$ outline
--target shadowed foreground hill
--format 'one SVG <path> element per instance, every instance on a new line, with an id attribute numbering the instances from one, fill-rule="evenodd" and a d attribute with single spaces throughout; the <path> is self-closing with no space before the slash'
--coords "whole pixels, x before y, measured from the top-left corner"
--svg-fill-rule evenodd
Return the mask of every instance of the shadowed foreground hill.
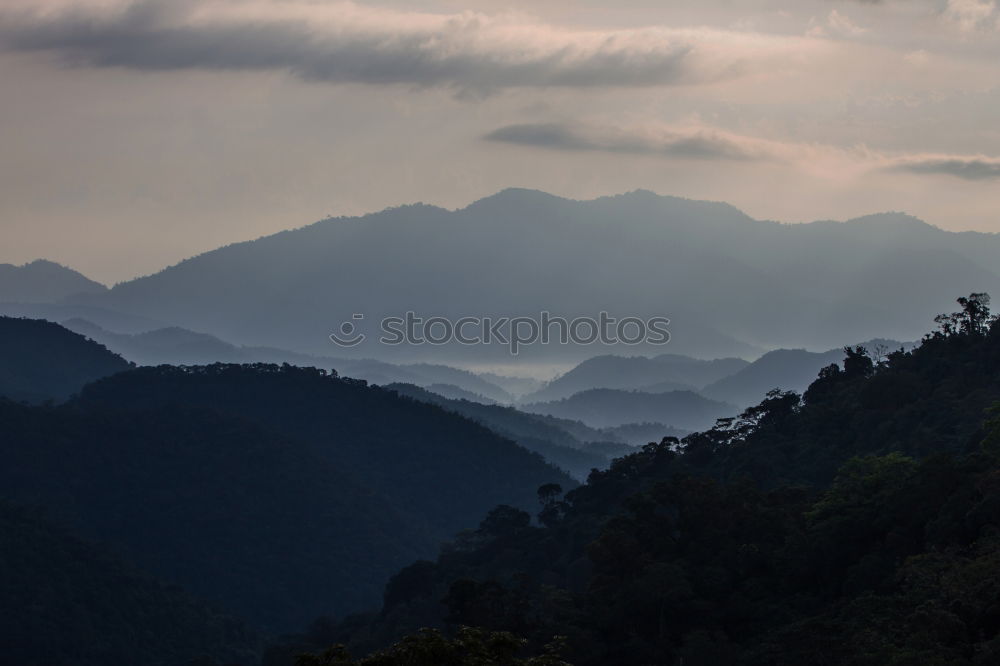
<path id="1" fill-rule="evenodd" d="M 848 351 L 842 365 L 825 367 L 804 395 L 774 392 L 758 405 L 708 431 L 651 445 L 590 476 L 588 483 L 561 497 L 558 488 L 544 488 L 540 528 L 511 512 L 491 513 L 476 530 L 432 562 L 415 562 L 389 581 L 380 613 L 352 618 L 325 633 L 328 640 L 349 642 L 360 653 L 422 626 L 474 626 L 526 635 L 536 651 L 554 636 L 566 636 L 568 662 L 582 666 L 667 664 L 761 666 L 923 664 L 983 666 L 1000 662 L 1000 388 L 1000 325 L 984 310 L 985 297 L 962 299 L 963 311 L 940 319 L 941 328 L 911 352 L 898 352 L 877 363 L 860 347 Z M 302 637 L 273 646 L 267 664 L 289 664 L 288 654 L 303 647 Z"/>
<path id="2" fill-rule="evenodd" d="M 585 479 L 592 468 L 605 468 L 610 460 L 605 456 L 585 450 L 585 442 L 581 441 L 565 430 L 535 415 L 522 412 L 512 407 L 482 403 L 464 399 L 449 398 L 433 392 L 433 388 L 425 389 L 409 384 L 390 384 L 384 388 L 420 401 L 436 405 L 482 424 L 500 435 L 511 439 L 527 449 L 538 453 L 552 464 L 568 472 L 578 479 Z"/>
<path id="3" fill-rule="evenodd" d="M 58 519 L 111 546 L 126 559 L 264 627 L 285 630 L 318 615 L 345 613 L 373 603 L 389 573 L 413 558 L 433 554 L 439 543 L 498 503 L 533 506 L 537 486 L 550 481 L 574 486 L 573 480 L 528 451 L 455 414 L 318 370 L 272 365 L 140 368 L 95 382 L 68 405 L 46 408 L 0 403 L 0 419 L 5 435 L 0 441 L 0 485 L 14 500 L 48 507 Z"/>
<path id="4" fill-rule="evenodd" d="M 575 485 L 568 476 L 545 463 L 542 458 L 474 422 L 436 406 L 416 401 L 359 381 L 329 376 L 323 371 L 292 366 L 221 364 L 188 368 L 169 366 L 142 368 L 97 382 L 83 390 L 77 404 L 85 408 L 143 410 L 172 405 L 209 409 L 257 424 L 302 442 L 311 453 L 354 473 L 363 483 L 385 497 L 431 539 L 440 540 L 477 521 L 482 512 L 502 502 L 525 507 L 536 504 L 535 489 L 546 481 Z"/>
<path id="5" fill-rule="evenodd" d="M 0 395 L 19 401 L 40 402 L 48 399 L 63 400 L 78 391 L 89 382 L 131 368 L 128 362 L 99 344 L 49 321 L 4 317 L 0 317 Z"/>
<path id="6" fill-rule="evenodd" d="M 264 628 L 283 628 L 325 613 L 343 612 L 375 599 L 386 575 L 395 567 L 433 548 L 433 540 L 414 529 L 402 515 L 347 470 L 312 454 L 305 445 L 248 423 L 205 410 L 167 407 L 130 412 L 115 408 L 28 407 L 0 402 L 4 436 L 0 441 L 0 483 L 6 496 L 20 503 L 43 506 L 57 520 L 102 543 L 129 562 L 165 580 L 183 585 L 195 594 Z"/>
<path id="7" fill-rule="evenodd" d="M 38 511 L 27 510 L 0 500 L 0 646 L 3 662 L 20 666 L 50 666 L 62 663 L 77 666 L 107 666 L 114 663 L 138 666 L 188 666 L 195 658 L 210 658 L 222 663 L 254 664 L 257 659 L 260 638 L 236 620 L 208 607 L 175 586 L 167 585 L 133 569 L 94 546 L 49 523 Z"/>

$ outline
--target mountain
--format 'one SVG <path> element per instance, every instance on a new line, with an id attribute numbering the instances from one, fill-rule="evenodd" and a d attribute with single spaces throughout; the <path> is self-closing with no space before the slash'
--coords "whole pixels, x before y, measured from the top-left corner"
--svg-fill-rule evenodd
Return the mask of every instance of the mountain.
<path id="1" fill-rule="evenodd" d="M 86 386 L 67 403 L 34 407 L 1 400 L 0 483 L 5 495 L 20 503 L 46 507 L 57 520 L 112 548 L 119 556 L 156 576 L 185 586 L 190 591 L 267 629 L 289 628 L 318 615 L 351 612 L 376 600 L 386 575 L 410 559 L 435 553 L 438 544 L 499 503 L 528 508 L 537 504 L 536 488 L 550 481 L 573 488 L 573 479 L 520 446 L 457 414 L 318 369 L 268 364 L 133 368 L 95 343 L 48 321 L 0 320 L 6 376 L 36 380 L 31 389 L 51 385 L 53 376 L 62 381 L 115 372 Z"/>
<path id="2" fill-rule="evenodd" d="M 177 327 L 166 327 L 138 333 L 114 333 L 81 318 L 74 318 L 61 322 L 62 326 L 97 341 L 139 365 L 156 365 L 167 364 L 196 365 L 220 362 L 236 363 L 257 360 L 251 353 L 207 334 L 198 333 Z"/>
<path id="3" fill-rule="evenodd" d="M 47 399 L 64 400 L 93 380 L 129 369 L 130 363 L 98 344 L 51 322 L 40 320 L 0 317 L 0 395 L 18 401 L 40 402 Z"/>
<path id="4" fill-rule="evenodd" d="M 199 601 L 182 590 L 152 578 L 54 524 L 37 510 L 29 510 L 0 500 L 0 627 L 0 645 L 4 662 L 21 666 L 132 664 L 136 666 L 187 666 L 199 659 L 219 663 L 256 664 L 261 638 L 240 622 Z"/>
<path id="5" fill-rule="evenodd" d="M 523 636 L 529 653 L 541 654 L 557 635 L 564 660 L 577 666 L 669 664 L 738 664 L 746 666 L 795 666 L 801 664 L 988 664 L 1000 661 L 1000 631 L 996 601 L 1000 588 L 1000 359 L 1000 323 L 969 307 L 915 348 L 877 359 L 853 348 L 811 384 L 804 396 L 778 392 L 711 430 L 643 447 L 567 494 L 547 487 L 537 527 L 524 514 L 490 512 L 473 532 L 432 561 L 412 563 L 389 580 L 380 610 L 330 627 L 325 636 L 359 654 L 383 646 L 422 627 L 453 628 L 471 626 Z M 266 666 L 292 663 L 283 655 L 309 648 L 302 638 L 273 645 Z"/>
<path id="6" fill-rule="evenodd" d="M 703 388 L 701 393 L 709 398 L 726 401 L 743 407 L 759 402 L 769 390 L 777 388 L 801 392 L 814 380 L 822 368 L 842 360 L 843 352 L 839 350 L 824 352 L 811 352 L 801 349 L 780 349 L 766 353 L 754 362 L 731 376 L 725 377 Z"/>
<path id="7" fill-rule="evenodd" d="M 511 439 L 527 449 L 538 453 L 553 465 L 565 470 L 579 480 L 585 480 L 592 468 L 605 468 L 610 462 L 610 457 L 588 451 L 585 441 L 581 441 L 564 428 L 531 414 L 520 411 L 512 407 L 482 403 L 461 398 L 453 399 L 434 392 L 432 388 L 425 389 L 409 384 L 391 384 L 384 388 L 420 401 L 434 404 L 484 425 L 500 435 Z"/>
<path id="8" fill-rule="evenodd" d="M 746 360 L 735 358 L 718 359 L 708 361 L 675 354 L 664 354 L 653 357 L 605 355 L 590 358 L 550 382 L 536 392 L 523 398 L 524 403 L 562 399 L 585 390 L 599 388 L 638 390 L 652 393 L 682 390 L 694 390 L 739 371 L 749 365 Z"/>
<path id="9" fill-rule="evenodd" d="M 360 525 L 360 537 L 331 550 L 376 548 L 390 558 L 402 547 L 432 548 L 499 503 L 529 508 L 537 503 L 536 488 L 549 481 L 573 487 L 572 478 L 545 463 L 541 457 L 457 414 L 354 380 L 327 375 L 324 371 L 293 366 L 219 364 L 211 366 L 183 368 L 168 366 L 141 368 L 98 381 L 86 388 L 72 406 L 83 410 L 142 412 L 150 410 L 179 409 L 204 410 L 278 434 L 318 463 L 316 474 L 332 467 L 330 483 L 343 489 L 341 502 L 377 500 L 385 507 L 386 527 Z M 357 603 L 360 594 L 350 597 L 346 593 L 321 600 L 339 613 Z M 364 534 L 371 528 L 398 544 L 396 549 L 374 546 Z M 351 586 L 370 585 L 378 579 L 378 571 L 361 570 L 354 572 Z M 291 471 L 271 479 L 290 484 L 288 491 L 298 493 L 295 473 Z M 329 501 L 319 504 L 340 517 L 349 517 L 352 513 Z M 260 604 L 256 613 L 279 613 L 275 604 Z M 306 546 L 306 554 L 320 558 L 323 548 Z M 402 516 L 407 528 L 402 531 L 392 515 Z M 349 575 L 345 564 L 337 569 L 337 575 Z M 318 590 L 305 596 L 320 602 Z M 330 519 L 317 514 L 309 520 Z M 203 435 L 198 441 L 212 441 Z"/>
<path id="10" fill-rule="evenodd" d="M 545 384 L 541 380 L 531 377 L 511 376 L 489 372 L 479 372 L 479 376 L 485 380 L 503 389 L 516 398 L 533 392 L 541 388 Z"/>
<path id="11" fill-rule="evenodd" d="M 652 422 L 644 422 L 642 423 L 628 423 L 612 427 L 603 428 L 602 430 L 610 441 L 622 442 L 635 446 L 642 446 L 651 442 L 657 442 L 666 437 L 674 437 L 681 438 L 691 433 L 689 431 L 668 426 L 662 423 Z"/>
<path id="12" fill-rule="evenodd" d="M 23 303 L 58 303 L 70 296 L 81 294 L 99 294 L 108 290 L 105 286 L 88 278 L 73 270 L 56 263 L 44 260 L 37 260 L 20 266 L 8 264 L 0 264 L 0 302 Z"/>
<path id="13" fill-rule="evenodd" d="M 239 345 L 280 347 L 317 354 L 393 360 L 449 362 L 509 359 L 508 344 L 381 344 L 379 323 L 386 317 L 486 317 L 538 316 L 544 311 L 567 318 L 598 317 L 602 310 L 617 318 L 670 317 L 670 352 L 700 357 L 757 356 L 763 348 L 829 347 L 879 336 L 913 340 L 922 333 L 926 321 L 952 301 L 953 293 L 1000 289 L 1000 236 L 947 232 L 900 214 L 877 215 L 844 222 L 789 224 L 755 220 L 728 205 L 660 196 L 642 191 L 588 201 L 572 201 L 528 190 L 507 190 L 454 212 L 427 205 L 404 206 L 361 217 L 328 219 L 302 228 L 228 246 L 191 258 L 156 274 L 119 284 L 105 293 L 76 297 L 81 302 L 213 334 Z M 580 361 L 593 354 L 593 345 L 523 345 L 520 360 Z M 329 337 L 343 322 L 354 323 L 368 338 L 355 347 L 334 347 Z M 649 344 L 626 348 L 633 353 L 663 353 L 663 345 Z"/>
<path id="14" fill-rule="evenodd" d="M 703 388 L 700 392 L 709 398 L 734 403 L 742 408 L 759 402 L 768 391 L 776 388 L 802 392 L 813 382 L 821 369 L 842 359 L 844 353 L 842 348 L 820 353 L 797 349 L 782 349 L 768 352 L 744 368 Z M 913 345 L 889 340 L 877 339 L 860 344 L 873 353 L 878 350 L 885 353 L 903 348 L 909 348 Z"/>
<path id="15" fill-rule="evenodd" d="M 411 382 L 421 386 L 442 385 L 455 386 L 453 390 L 466 392 L 470 395 L 482 395 L 489 400 L 510 401 L 513 397 L 502 389 L 471 372 L 442 365 L 422 364 L 399 365 L 368 359 L 350 359 L 309 355 L 271 347 L 242 347 L 231 344 L 214 336 L 177 327 L 168 327 L 133 333 L 118 333 L 110 331 L 82 318 L 73 318 L 62 322 L 63 326 L 92 339 L 140 365 L 196 365 L 218 363 L 245 363 L 249 362 L 288 363 L 305 367 L 318 367 L 336 369 L 342 375 L 379 384 L 398 382 Z"/>
<path id="16" fill-rule="evenodd" d="M 674 391 L 662 393 L 649 393 L 611 389 L 590 389 L 561 400 L 523 404 L 519 407 L 525 411 L 581 421 L 592 427 L 605 428 L 643 422 L 657 422 L 666 423 L 673 427 L 689 430 L 701 430 L 712 426 L 718 418 L 733 416 L 738 409 L 731 404 L 708 399 L 692 391 Z"/>
<path id="17" fill-rule="evenodd" d="M 8 303 L 0 303 L 0 316 L 21 318 L 42 319 L 57 323 L 73 320 L 84 320 L 107 330 L 123 333 L 140 333 L 168 326 L 164 322 L 96 306 L 60 303 Z"/>
<path id="18" fill-rule="evenodd" d="M 105 546 L 125 560 L 265 629 L 287 629 L 319 615 L 348 612 L 376 600 L 386 575 L 409 560 L 433 551 L 436 539 L 411 526 L 411 522 L 353 472 L 314 453 L 299 442 L 246 422 L 203 410 L 176 407 L 150 408 L 139 412 L 77 404 L 48 409 L 21 406 L 0 403 L 0 418 L 6 427 L 0 450 L 5 463 L 0 472 L 5 495 L 20 503 L 45 507 L 53 518 Z"/>
<path id="19" fill-rule="evenodd" d="M 452 384 L 443 384 L 437 383 L 426 386 L 427 391 L 452 400 L 465 400 L 482 404 L 496 404 L 496 401 L 481 395 L 461 388 Z"/>

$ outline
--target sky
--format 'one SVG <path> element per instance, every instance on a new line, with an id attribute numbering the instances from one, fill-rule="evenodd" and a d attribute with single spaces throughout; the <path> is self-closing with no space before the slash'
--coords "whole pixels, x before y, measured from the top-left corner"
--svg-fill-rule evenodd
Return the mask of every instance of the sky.
<path id="1" fill-rule="evenodd" d="M 616 0 L 333 2 L 318 0 L 76 0 L 2 0 L 0 9 L 0 262 L 20 264 L 40 257 L 58 261 L 108 284 L 147 274 L 197 253 L 338 215 L 356 215 L 417 201 L 456 209 L 506 187 L 530 187 L 575 199 L 639 190 L 731 203 L 756 218 L 793 222 L 849 218 L 876 212 L 906 211 L 944 229 L 1000 231 L 1000 0 Z"/>

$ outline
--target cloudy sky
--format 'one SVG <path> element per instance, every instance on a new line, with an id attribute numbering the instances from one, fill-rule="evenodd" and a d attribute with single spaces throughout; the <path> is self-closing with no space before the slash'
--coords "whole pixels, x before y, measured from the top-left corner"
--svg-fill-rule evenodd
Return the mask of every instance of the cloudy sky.
<path id="1" fill-rule="evenodd" d="M 532 187 L 576 199 L 645 188 L 664 194 L 731 202 L 755 217 L 797 222 L 903 209 L 945 229 L 1000 231 L 1000 9 L 996 0 L 617 0 L 339 2 L 320 0 L 183 0 L 128 2 L 121 0 L 4 0 L 0 5 L 0 262 L 21 263 L 39 257 L 54 259 L 108 283 L 151 272 L 208 248 L 310 223 L 327 215 L 358 214 L 418 201 L 456 208 L 509 186 Z"/>

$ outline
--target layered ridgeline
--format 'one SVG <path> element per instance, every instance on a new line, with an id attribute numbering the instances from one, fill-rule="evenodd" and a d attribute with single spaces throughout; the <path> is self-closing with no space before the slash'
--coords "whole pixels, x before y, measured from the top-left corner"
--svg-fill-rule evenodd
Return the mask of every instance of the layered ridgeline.
<path id="1" fill-rule="evenodd" d="M 287 363 L 307 367 L 337 368 L 341 375 L 381 384 L 401 382 L 459 392 L 487 401 L 510 402 L 514 397 L 495 383 L 468 371 L 444 365 L 424 363 L 396 364 L 370 359 L 348 359 L 336 357 L 309 355 L 272 347 L 237 346 L 215 336 L 178 327 L 157 328 L 137 333 L 120 333 L 107 330 L 88 320 L 76 317 L 60 322 L 65 327 L 94 340 L 139 365 L 198 365 L 216 363 Z M 497 377 L 500 382 L 507 378 Z"/>
<path id="2" fill-rule="evenodd" d="M 219 364 L 211 366 L 137 368 L 95 381 L 64 405 L 33 406 L 0 400 L 2 495 L 20 503 L 45 507 L 53 519 L 102 544 L 127 561 L 265 629 L 291 628 L 321 614 L 342 614 L 377 601 L 388 574 L 414 558 L 434 554 L 441 542 L 497 504 L 532 507 L 538 485 L 551 482 L 574 485 L 574 481 L 533 453 L 452 412 L 319 370 L 292 366 Z M 31 357 L 37 367 L 60 362 L 71 350 L 103 348 L 51 323 L 33 322 L 48 334 L 61 330 L 48 354 Z M 31 349 L 34 342 L 10 335 L 8 350 Z M 17 331 L 37 333 L 19 320 L 11 320 Z M 59 341 L 71 346 L 60 353 Z"/>
<path id="3" fill-rule="evenodd" d="M 409 384 L 390 384 L 385 388 L 421 401 L 435 404 L 482 424 L 500 435 L 511 439 L 527 449 L 538 453 L 551 463 L 565 470 L 578 479 L 585 480 L 592 470 L 606 468 L 613 458 L 634 451 L 634 445 L 657 441 L 665 436 L 675 436 L 688 433 L 657 423 L 641 423 L 599 430 L 581 422 L 524 412 L 509 406 L 486 404 L 474 400 L 449 398 L 434 392 L 433 386 L 426 389 Z"/>
<path id="4" fill-rule="evenodd" d="M 199 601 L 173 585 L 158 581 L 53 524 L 37 511 L 0 502 L 0 632 L 4 663 L 26 666 L 129 664 L 135 666 L 187 666 L 193 663 L 255 664 L 258 660 L 261 638 L 240 622 Z"/>
<path id="5" fill-rule="evenodd" d="M 102 294 L 89 294 L 76 301 L 214 334 L 240 345 L 269 345 L 322 354 L 332 353 L 328 335 L 344 322 L 357 322 L 370 339 L 343 353 L 356 357 L 495 360 L 508 357 L 505 346 L 378 345 L 380 318 L 414 312 L 419 316 L 538 316 L 542 310 L 566 317 L 597 316 L 602 309 L 615 317 L 671 317 L 669 351 L 701 357 L 747 356 L 778 347 L 836 348 L 848 341 L 882 336 L 905 340 L 917 339 L 931 316 L 945 308 L 955 293 L 1000 288 L 1000 238 L 990 234 L 946 232 L 902 214 L 877 215 L 850 221 L 792 225 L 754 220 L 729 205 L 638 193 L 574 202 L 529 190 L 507 190 L 454 212 L 426 205 L 405 206 L 357 218 L 328 219 L 310 226 L 208 252 L 150 276 L 123 283 Z M 522 359 L 580 360 L 595 355 L 600 346 L 549 345 L 524 346 Z M 664 347 L 636 348 L 631 353 L 662 354 Z"/>
<path id="6" fill-rule="evenodd" d="M 564 399 L 583 391 L 597 388 L 635 390 L 650 392 L 663 392 L 675 390 L 696 390 L 745 369 L 750 362 L 737 358 L 703 360 L 676 354 L 663 354 L 652 357 L 640 356 L 601 355 L 586 360 L 548 382 L 538 390 L 522 397 L 523 402 L 541 402 Z"/>
<path id="7" fill-rule="evenodd" d="M 5 317 L 0 317 L 0 396 L 17 401 L 40 402 L 47 400 L 63 400 L 79 390 L 87 383 L 130 368 L 129 362 L 97 343 L 48 321 Z"/>
<path id="8" fill-rule="evenodd" d="M 680 441 L 668 439 L 623 458 L 565 496 L 553 485 L 539 489 L 539 527 L 515 509 L 496 510 L 433 562 L 420 561 L 400 571 L 387 585 L 381 612 L 282 641 L 268 651 L 267 665 L 288 664 L 294 652 L 342 641 L 361 654 L 423 626 L 473 626 L 525 635 L 534 651 L 557 636 L 565 636 L 567 661 L 576 665 L 709 664 L 773 665 L 828 664 L 992 664 L 1000 660 L 1000 630 L 996 602 L 1000 594 L 1000 414 L 1000 394 L 1000 326 L 983 307 L 984 299 L 970 298 L 916 349 L 875 360 L 862 348 L 850 349 L 842 366 L 827 366 L 804 394 L 775 392 L 736 418 Z"/>
<path id="9" fill-rule="evenodd" d="M 704 430 L 714 425 L 717 419 L 734 416 L 738 410 L 734 405 L 709 399 L 689 390 L 669 391 L 658 393 L 612 389 L 590 389 L 556 401 L 523 404 L 520 408 L 528 412 L 550 415 L 558 418 L 578 420 L 589 426 L 602 428 L 654 421 L 667 423 L 675 427 L 687 430 Z"/>
<path id="10" fill-rule="evenodd" d="M 778 349 L 767 352 L 752 362 L 735 358 L 704 360 L 673 354 L 665 354 L 651 357 L 639 356 L 603 355 L 586 360 L 548 382 L 537 391 L 521 397 L 521 403 L 548 402 L 562 400 L 591 389 L 619 389 L 647 394 L 684 390 L 694 391 L 707 398 L 744 407 L 757 403 L 772 389 L 804 391 L 824 366 L 841 361 L 843 348 L 821 352 L 813 352 L 802 349 Z M 893 351 L 912 348 L 913 344 L 884 339 L 875 339 L 860 343 L 878 359 Z"/>

